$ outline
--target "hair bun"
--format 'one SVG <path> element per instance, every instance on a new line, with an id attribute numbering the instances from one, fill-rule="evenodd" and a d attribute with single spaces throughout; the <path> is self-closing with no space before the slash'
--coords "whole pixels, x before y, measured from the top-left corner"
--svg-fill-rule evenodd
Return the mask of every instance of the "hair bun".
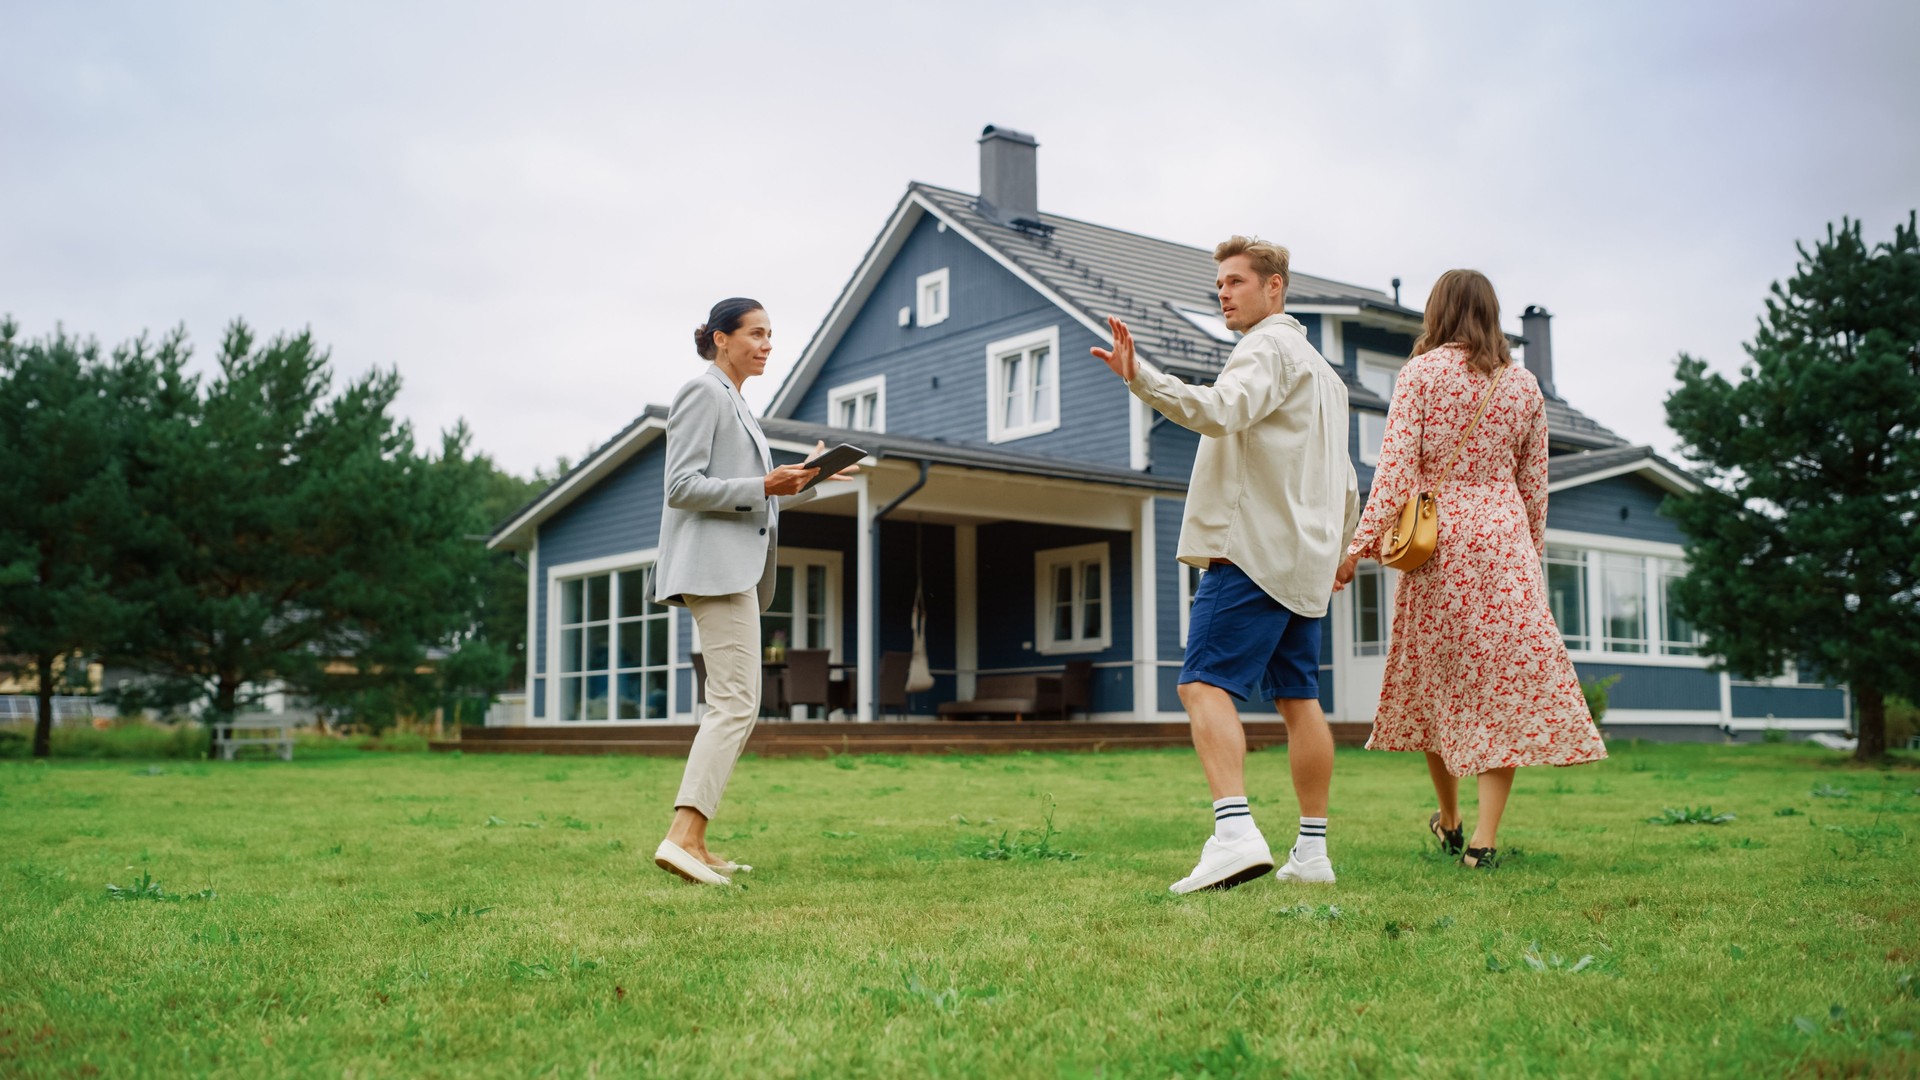
<path id="1" fill-rule="evenodd" d="M 697 354 L 703 359 L 713 360 L 714 347 L 708 325 L 704 323 L 697 327 L 694 333 L 694 337 Z"/>

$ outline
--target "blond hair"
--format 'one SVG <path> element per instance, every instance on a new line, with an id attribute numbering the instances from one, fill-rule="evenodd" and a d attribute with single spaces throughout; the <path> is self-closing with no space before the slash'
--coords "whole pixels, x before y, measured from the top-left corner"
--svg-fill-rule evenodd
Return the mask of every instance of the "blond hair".
<path id="1" fill-rule="evenodd" d="M 1290 252 L 1285 247 L 1262 239 L 1235 234 L 1215 247 L 1214 258 L 1217 264 L 1237 255 L 1247 255 L 1251 268 L 1263 278 L 1277 275 L 1282 279 L 1283 291 L 1290 286 Z"/>
<path id="2" fill-rule="evenodd" d="M 1507 341 L 1499 326 L 1499 305 L 1491 282 L 1479 271 L 1455 268 L 1444 273 L 1434 284 L 1426 305 L 1422 333 L 1413 347 L 1413 355 L 1419 355 L 1448 344 L 1460 344 L 1467 350 L 1470 363 L 1482 372 L 1489 373 L 1513 361 Z"/>

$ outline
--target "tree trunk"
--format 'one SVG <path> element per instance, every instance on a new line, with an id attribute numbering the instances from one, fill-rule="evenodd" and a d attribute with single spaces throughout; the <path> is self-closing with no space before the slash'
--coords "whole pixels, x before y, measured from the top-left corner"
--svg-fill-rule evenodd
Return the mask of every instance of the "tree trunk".
<path id="1" fill-rule="evenodd" d="M 54 687 L 53 668 L 55 657 L 51 654 L 42 654 L 37 657 L 37 715 L 32 747 L 32 756 L 38 758 L 50 758 L 50 739 L 53 722 L 53 691 Z"/>
<path id="2" fill-rule="evenodd" d="M 209 760 L 215 759 L 217 755 L 212 737 L 213 725 L 229 720 L 236 714 L 239 683 L 237 679 L 224 674 L 217 677 L 215 695 L 209 725 L 209 737 L 207 753 Z"/>
<path id="3" fill-rule="evenodd" d="M 1878 763 L 1886 756 L 1886 724 L 1884 691 L 1877 686 L 1855 686 L 1860 715 L 1855 760 Z"/>

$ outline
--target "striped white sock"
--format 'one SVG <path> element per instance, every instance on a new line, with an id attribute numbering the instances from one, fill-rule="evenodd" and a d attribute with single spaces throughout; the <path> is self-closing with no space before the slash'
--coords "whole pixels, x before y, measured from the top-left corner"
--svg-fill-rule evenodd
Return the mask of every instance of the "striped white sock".
<path id="1" fill-rule="evenodd" d="M 1327 856 L 1326 835 L 1328 819 L 1324 817 L 1308 817 L 1302 816 L 1299 820 L 1299 833 L 1293 852 L 1296 858 L 1302 859 Z"/>
<path id="2" fill-rule="evenodd" d="M 1238 840 L 1256 831 L 1248 801 L 1245 796 L 1230 796 L 1213 802 L 1216 824 L 1216 837 L 1226 841 Z"/>

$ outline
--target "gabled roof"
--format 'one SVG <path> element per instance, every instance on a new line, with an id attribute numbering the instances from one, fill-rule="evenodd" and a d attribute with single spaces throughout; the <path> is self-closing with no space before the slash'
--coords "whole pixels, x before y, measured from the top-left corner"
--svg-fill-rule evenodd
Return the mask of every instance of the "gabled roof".
<path id="1" fill-rule="evenodd" d="M 784 419 L 764 418 L 760 424 L 771 448 L 806 454 L 818 440 L 832 445 L 851 440 L 877 458 L 893 458 L 961 468 L 1118 486 L 1132 490 L 1182 494 L 1188 489 L 1186 479 L 1154 476 L 1122 467 L 1011 452 L 995 448 L 883 433 L 861 432 Z M 489 548 L 519 550 L 527 548 L 536 529 L 664 434 L 670 410 L 660 405 L 648 405 L 639 417 L 504 521 L 488 539 Z"/>
<path id="2" fill-rule="evenodd" d="M 1189 379 L 1210 380 L 1224 365 L 1232 348 L 1180 314 L 1180 308 L 1214 314 L 1218 304 L 1210 284 L 1217 273 L 1211 251 L 1043 212 L 1036 225 L 1008 226 L 981 212 L 976 196 L 914 181 L 776 395 L 767 415 L 777 417 L 791 414 L 915 224 L 927 213 L 936 217 L 1103 339 L 1110 338 L 1104 320 L 1110 315 L 1124 319 L 1132 330 L 1144 361 Z M 1299 313 L 1369 314 L 1417 328 L 1423 313 L 1402 305 L 1383 291 L 1293 272 L 1286 307 Z M 1548 422 L 1556 442 L 1582 447 L 1622 447 L 1624 440 L 1555 397 L 1547 397 Z M 1342 368 L 1352 406 L 1384 413 L 1388 404 Z"/>
<path id="3" fill-rule="evenodd" d="M 1549 459 L 1549 493 L 1579 486 L 1622 475 L 1638 474 L 1668 491 L 1677 494 L 1690 494 L 1701 490 L 1702 483 L 1684 469 L 1659 455 L 1650 446 L 1621 446 L 1556 456 Z"/>

